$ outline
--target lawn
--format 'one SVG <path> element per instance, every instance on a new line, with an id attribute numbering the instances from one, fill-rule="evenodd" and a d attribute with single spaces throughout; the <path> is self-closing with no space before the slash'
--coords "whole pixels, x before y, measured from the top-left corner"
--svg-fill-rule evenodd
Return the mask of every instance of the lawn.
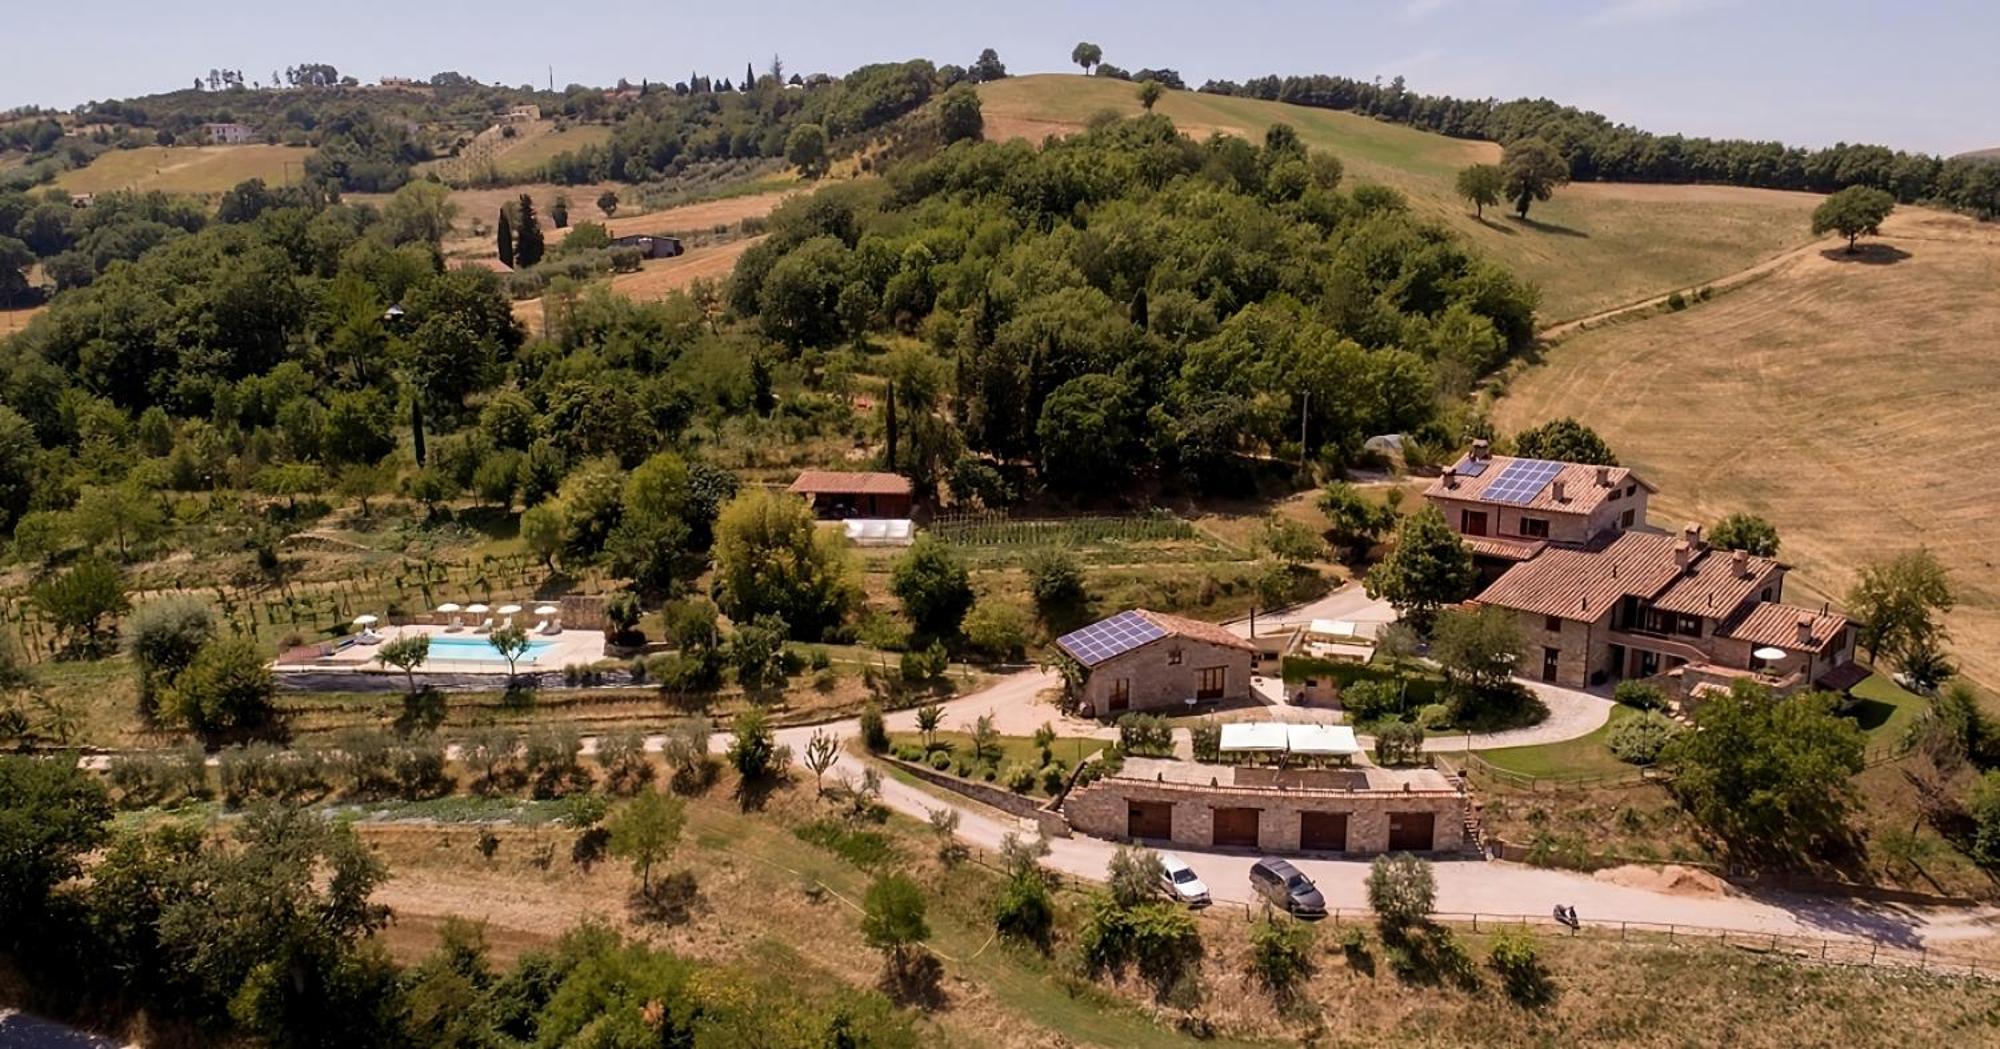
<path id="1" fill-rule="evenodd" d="M 1602 776 L 1616 776 L 1636 772 L 1635 767 L 1618 760 L 1608 750 L 1607 742 L 1611 732 L 1620 722 L 1640 714 L 1633 707 L 1614 706 L 1606 723 L 1586 736 L 1555 743 L 1477 751 L 1479 757 L 1496 768 L 1523 776 L 1550 779 L 1578 779 Z"/>
<path id="2" fill-rule="evenodd" d="M 1503 210 L 1476 220 L 1452 192 L 1456 170 L 1473 163 L 1497 161 L 1501 149 L 1494 143 L 1456 139 L 1338 111 L 1190 92 L 1168 92 L 1155 108 L 1197 139 L 1218 131 L 1259 139 L 1275 121 L 1292 125 L 1308 145 L 1335 153 L 1343 162 L 1350 180 L 1388 184 L 1408 194 L 1416 210 L 1446 223 L 1543 289 L 1541 315 L 1545 324 L 1562 321 L 1725 276 L 1810 240 L 1807 217 L 1820 198 L 1810 194 L 1714 186 L 1579 184 L 1562 188 L 1550 202 L 1536 204 L 1524 223 Z M 1139 112 L 1135 86 L 1122 81 L 1066 75 L 1011 77 L 980 86 L 988 137 L 1034 139 L 1074 131 L 1098 111 Z"/>
<path id="3" fill-rule="evenodd" d="M 1542 364 L 1517 376 L 1492 413 L 1502 433 L 1572 414 L 1604 437 L 1620 458 L 1661 490 L 1652 503 L 1653 522 L 1673 528 L 1683 521 L 1712 522 L 1735 510 L 1764 515 L 1782 534 L 1781 559 L 1794 566 L 1785 594 L 1793 604 L 1838 603 L 1868 561 L 1924 546 L 1949 570 L 1958 603 L 1950 617 L 1953 651 L 1967 677 L 1990 690 L 2000 685 L 2000 576 L 1991 553 L 2000 543 L 2000 516 L 1991 513 L 1990 464 L 2000 457 L 2000 429 L 1989 424 L 2000 405 L 2000 297 L 1992 293 L 2000 256 L 2000 229 L 1962 217 L 1907 207 L 1890 217 L 1878 242 L 1856 258 L 1832 248 L 1791 259 L 1766 277 L 1686 310 L 1573 335 L 1551 348 Z"/>
<path id="4" fill-rule="evenodd" d="M 1926 699 L 1899 686 L 1887 675 L 1878 673 L 1869 677 L 1853 689 L 1852 694 L 1857 702 L 1848 712 L 1867 735 L 1870 746 L 1899 743 L 1911 724 L 1927 705 Z"/>
<path id="5" fill-rule="evenodd" d="M 116 190 L 161 191 L 174 193 L 211 194 L 223 192 L 246 180 L 256 177 L 275 187 L 302 179 L 304 160 L 313 154 L 311 148 L 264 144 L 227 146 L 156 146 L 106 151 L 85 167 L 65 172 L 57 178 L 57 186 L 72 193 L 101 193 Z"/>

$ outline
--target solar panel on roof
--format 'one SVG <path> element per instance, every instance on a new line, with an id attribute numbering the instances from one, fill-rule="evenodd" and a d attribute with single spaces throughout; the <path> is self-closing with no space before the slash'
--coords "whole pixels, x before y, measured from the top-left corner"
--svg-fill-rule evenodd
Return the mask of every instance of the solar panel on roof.
<path id="1" fill-rule="evenodd" d="M 1546 485 L 1562 470 L 1565 464 L 1553 461 L 1522 459 L 1509 464 L 1482 492 L 1482 498 L 1490 501 L 1517 504 L 1530 503 Z"/>
<path id="2" fill-rule="evenodd" d="M 1058 644 L 1087 666 L 1093 666 L 1165 636 L 1166 631 L 1135 611 L 1126 611 L 1058 638 Z"/>
<path id="3" fill-rule="evenodd" d="M 1490 459 L 1476 459 L 1468 456 L 1461 459 L 1454 469 L 1457 474 L 1464 477 L 1477 477 L 1482 475 L 1490 464 Z"/>

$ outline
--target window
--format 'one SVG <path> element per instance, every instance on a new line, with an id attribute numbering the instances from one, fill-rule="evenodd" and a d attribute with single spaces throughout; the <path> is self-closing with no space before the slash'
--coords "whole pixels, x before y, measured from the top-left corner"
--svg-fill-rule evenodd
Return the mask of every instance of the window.
<path id="1" fill-rule="evenodd" d="M 1181 665 L 1183 658 L 1183 651 L 1177 648 L 1169 650 L 1168 657 L 1168 664 L 1174 666 Z"/>
<path id="2" fill-rule="evenodd" d="M 1679 617 L 1678 628 L 1679 633 L 1697 638 L 1702 636 L 1703 626 L 1701 617 L 1683 615 Z"/>
<path id="3" fill-rule="evenodd" d="M 1562 619 L 1558 616 L 1547 616 L 1545 619 L 1545 630 L 1552 632 L 1560 632 L 1562 628 Z"/>
<path id="4" fill-rule="evenodd" d="M 1625 496 L 1629 498 L 1636 495 L 1637 488 L 1636 483 L 1628 485 L 1625 491 Z"/>
<path id="5" fill-rule="evenodd" d="M 1621 516 L 1619 525 L 1623 528 L 1631 528 L 1635 522 L 1635 510 L 1625 510 Z"/>
<path id="6" fill-rule="evenodd" d="M 1532 538 L 1545 538 L 1549 537 L 1550 524 L 1547 519 L 1523 517 L 1520 520 L 1520 534 L 1525 537 Z"/>
<path id="7" fill-rule="evenodd" d="M 1472 536 L 1483 536 L 1487 534 L 1488 516 L 1486 512 L 1480 511 L 1462 510 L 1460 532 L 1465 535 Z"/>
<path id="8" fill-rule="evenodd" d="M 1761 598 L 1762 601 L 1769 602 L 1773 600 L 1773 590 L 1769 586 L 1762 589 Z"/>

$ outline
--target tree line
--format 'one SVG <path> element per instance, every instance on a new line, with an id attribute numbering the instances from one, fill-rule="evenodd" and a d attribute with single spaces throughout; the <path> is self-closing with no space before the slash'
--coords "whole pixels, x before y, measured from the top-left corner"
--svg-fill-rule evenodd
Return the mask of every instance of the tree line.
<path id="1" fill-rule="evenodd" d="M 1199 87 L 1204 92 L 1353 112 L 1455 137 L 1485 139 L 1508 145 L 1535 138 L 1555 147 L 1569 167 L 1569 177 L 1577 181 L 1682 183 L 1695 182 L 1829 193 L 1855 185 L 1889 192 L 1901 203 L 1932 202 L 1989 219 L 2000 217 L 2000 163 L 1984 157 L 1942 157 L 1864 144 L 1842 144 L 1815 150 L 1775 142 L 1656 134 L 1614 122 L 1604 115 L 1543 99 L 1465 99 L 1411 92 L 1400 76 L 1385 84 L 1329 75 L 1259 77 L 1241 83 L 1214 79 Z"/>

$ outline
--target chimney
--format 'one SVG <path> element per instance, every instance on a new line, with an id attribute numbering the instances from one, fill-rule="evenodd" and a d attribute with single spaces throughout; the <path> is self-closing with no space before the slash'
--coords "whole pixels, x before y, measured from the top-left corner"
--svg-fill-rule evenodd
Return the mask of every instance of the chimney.
<path id="1" fill-rule="evenodd" d="M 1689 522 L 1684 529 L 1684 542 L 1691 551 L 1701 550 L 1703 546 L 1702 533 L 1702 527 L 1697 523 Z"/>
<path id="2" fill-rule="evenodd" d="M 1456 488 L 1457 473 L 1455 467 L 1446 467 L 1443 471 L 1441 477 L 1444 486 L 1448 489 L 1452 489 Z"/>
<path id="3" fill-rule="evenodd" d="M 1482 461 L 1490 458 L 1490 441 L 1482 437 L 1471 442 L 1470 459 L 1477 461 Z"/>
<path id="4" fill-rule="evenodd" d="M 1813 620 L 1808 616 L 1800 616 L 1797 621 L 1797 640 L 1803 646 L 1810 648 L 1813 644 L 1812 631 Z"/>
<path id="5" fill-rule="evenodd" d="M 1610 467 L 1602 465 L 1596 466 L 1596 480 L 1599 487 L 1611 488 L 1610 473 Z"/>
<path id="6" fill-rule="evenodd" d="M 1552 490 L 1552 495 L 1554 500 L 1559 503 L 1564 503 L 1568 501 L 1566 493 L 1566 486 L 1563 480 L 1558 479 L 1553 481 Z"/>
<path id="7" fill-rule="evenodd" d="M 1688 568 L 1691 560 L 1691 548 L 1689 542 L 1683 541 L 1676 544 L 1674 548 L 1674 555 L 1677 566 L 1684 570 Z"/>

